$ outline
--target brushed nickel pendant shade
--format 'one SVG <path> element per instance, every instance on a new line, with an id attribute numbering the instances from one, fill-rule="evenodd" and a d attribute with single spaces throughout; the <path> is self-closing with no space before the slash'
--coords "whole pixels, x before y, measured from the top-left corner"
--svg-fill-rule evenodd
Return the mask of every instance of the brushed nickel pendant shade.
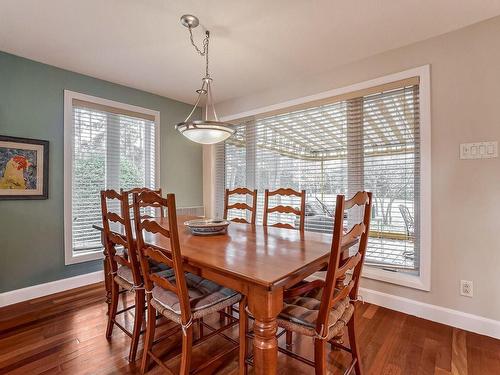
<path id="1" fill-rule="evenodd" d="M 194 142 L 202 144 L 215 144 L 223 141 L 230 137 L 235 131 L 234 126 L 226 122 L 220 121 L 216 112 L 211 88 L 212 80 L 209 73 L 209 61 L 208 56 L 210 32 L 206 31 L 203 42 L 202 49 L 198 48 L 194 42 L 193 38 L 192 29 L 198 26 L 199 22 L 198 18 L 192 15 L 183 15 L 181 18 L 181 24 L 189 29 L 190 40 L 197 53 L 205 58 L 205 75 L 202 79 L 202 85 L 200 89 L 196 90 L 198 96 L 196 101 L 192 110 L 184 121 L 176 125 L 176 129 L 187 138 Z M 200 105 L 204 106 L 203 120 L 193 120 L 192 117 L 196 109 Z"/>

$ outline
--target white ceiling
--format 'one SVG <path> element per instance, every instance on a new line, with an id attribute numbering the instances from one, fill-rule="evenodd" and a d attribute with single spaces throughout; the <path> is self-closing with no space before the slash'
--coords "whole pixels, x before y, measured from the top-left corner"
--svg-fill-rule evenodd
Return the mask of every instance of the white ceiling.
<path id="1" fill-rule="evenodd" d="M 281 0 L 85 0 L 0 0 L 0 50 L 77 72 L 188 102 L 192 102 L 203 72 L 203 58 L 197 56 L 189 43 L 187 29 L 180 25 L 179 18 L 184 12 L 198 15 L 203 26 L 212 32 L 210 55 L 216 101 L 222 101 L 282 84 L 289 80 L 298 80 L 368 56 L 454 30 L 500 14 L 500 0 Z M 202 32 L 200 27 L 195 30 L 195 38 L 200 43 Z"/>

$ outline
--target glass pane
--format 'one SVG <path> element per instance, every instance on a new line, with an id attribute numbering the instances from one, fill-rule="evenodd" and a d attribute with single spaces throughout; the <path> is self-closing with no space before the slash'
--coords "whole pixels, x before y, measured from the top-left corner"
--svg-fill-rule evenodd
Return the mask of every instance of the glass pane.
<path id="1" fill-rule="evenodd" d="M 145 121 L 124 116 L 120 116 L 120 168 L 119 172 L 120 178 L 120 187 L 126 191 L 135 187 L 146 186 L 145 175 L 146 144 L 145 135 Z"/>
<path id="2" fill-rule="evenodd" d="M 100 234 L 91 226 L 101 222 L 100 197 L 100 191 L 105 184 L 106 146 L 107 140 L 106 127 L 107 123 L 105 115 L 81 108 L 74 108 L 74 132 L 72 194 L 72 209 L 73 247 L 74 251 L 85 251 L 101 249 Z"/>

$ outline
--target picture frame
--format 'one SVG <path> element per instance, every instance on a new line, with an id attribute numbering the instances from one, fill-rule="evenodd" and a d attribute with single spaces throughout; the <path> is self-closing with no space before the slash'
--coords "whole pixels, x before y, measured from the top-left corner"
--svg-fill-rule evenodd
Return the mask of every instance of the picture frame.
<path id="1" fill-rule="evenodd" d="M 31 200 L 48 199 L 49 157 L 49 141 L 0 135 L 0 200 Z"/>

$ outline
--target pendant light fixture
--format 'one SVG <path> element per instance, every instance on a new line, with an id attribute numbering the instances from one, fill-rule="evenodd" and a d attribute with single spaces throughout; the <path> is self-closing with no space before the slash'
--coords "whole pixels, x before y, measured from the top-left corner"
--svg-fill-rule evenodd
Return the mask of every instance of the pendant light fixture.
<path id="1" fill-rule="evenodd" d="M 187 138 L 194 142 L 204 144 L 213 144 L 221 142 L 230 137 L 235 131 L 234 126 L 230 123 L 219 121 L 215 108 L 214 101 L 211 89 L 212 79 L 209 73 L 209 57 L 208 59 L 210 33 L 207 29 L 202 45 L 202 49 L 198 48 L 194 42 L 193 38 L 192 29 L 197 27 L 200 24 L 198 18 L 192 15 L 183 15 L 180 20 L 182 25 L 188 28 L 191 42 L 197 53 L 205 58 L 205 75 L 202 79 L 202 85 L 200 89 L 196 90 L 198 96 L 193 108 L 185 120 L 185 121 L 177 124 L 176 129 Z M 203 120 L 193 120 L 191 119 L 198 105 L 204 105 Z"/>

